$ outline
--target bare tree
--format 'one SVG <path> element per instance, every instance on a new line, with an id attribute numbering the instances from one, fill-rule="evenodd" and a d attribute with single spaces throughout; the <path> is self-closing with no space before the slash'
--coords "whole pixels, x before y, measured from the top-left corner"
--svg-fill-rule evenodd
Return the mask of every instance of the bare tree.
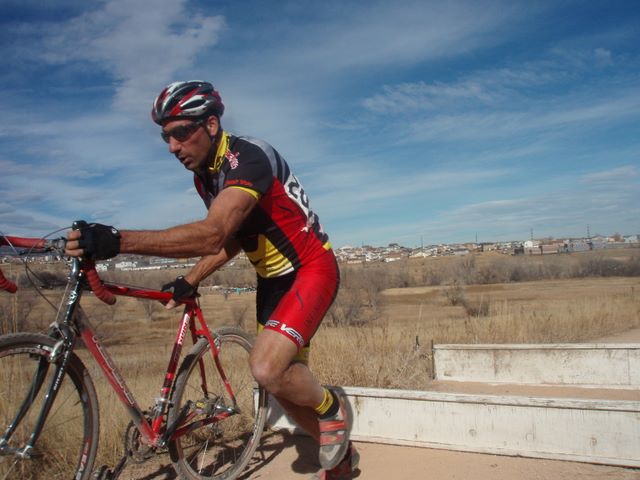
<path id="1" fill-rule="evenodd" d="M 244 305 L 235 303 L 231 306 L 230 313 L 230 319 L 232 324 L 236 326 L 243 327 L 245 319 L 245 315 L 250 305 L 244 304 Z"/>
<path id="2" fill-rule="evenodd" d="M 157 302 L 155 301 L 150 300 L 146 300 L 142 299 L 144 300 L 140 300 L 143 310 L 145 313 L 148 321 L 152 321 L 153 319 L 153 313 L 156 311 L 157 307 Z"/>

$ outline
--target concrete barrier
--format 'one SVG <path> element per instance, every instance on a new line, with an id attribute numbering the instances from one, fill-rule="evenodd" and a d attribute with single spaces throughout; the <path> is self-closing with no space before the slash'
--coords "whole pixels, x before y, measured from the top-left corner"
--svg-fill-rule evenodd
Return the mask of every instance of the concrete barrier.
<path id="1" fill-rule="evenodd" d="M 499 383 L 579 385 L 612 388 L 640 388 L 640 344 L 555 344 L 547 345 L 507 344 L 487 345 L 433 345 L 435 379 L 441 380 L 465 381 Z"/>
<path id="2" fill-rule="evenodd" d="M 393 390 L 345 387 L 344 392 L 349 400 L 354 419 L 352 433 L 353 439 L 363 441 L 529 457 L 578 461 L 623 466 L 640 467 L 640 401 L 626 401 L 532 397 Z M 286 418 L 272 398 L 272 407 L 268 423 L 275 428 L 295 429 L 295 425 Z"/>

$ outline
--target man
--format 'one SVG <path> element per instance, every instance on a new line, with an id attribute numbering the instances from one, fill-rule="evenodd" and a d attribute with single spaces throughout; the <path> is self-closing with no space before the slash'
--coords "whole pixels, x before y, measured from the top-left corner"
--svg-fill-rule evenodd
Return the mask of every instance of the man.
<path id="1" fill-rule="evenodd" d="M 162 127 L 161 134 L 173 155 L 193 174 L 196 187 L 209 212 L 203 220 L 159 231 L 120 231 L 108 226 L 96 224 L 68 233 L 67 254 L 101 259 L 113 257 L 119 253 L 132 253 L 172 257 L 203 256 L 193 269 L 173 282 L 173 299 L 167 307 L 176 306 L 176 300 L 193 294 L 201 281 L 232 258 L 242 249 L 255 267 L 257 274 L 257 316 L 259 332 L 250 357 L 250 366 L 256 381 L 272 394 L 294 420 L 320 443 L 319 461 L 323 469 L 316 478 L 350 478 L 351 464 L 358 459 L 349 442 L 349 420 L 343 397 L 319 384 L 307 365 L 309 342 L 337 294 L 339 279 L 338 267 L 327 236 L 309 205 L 308 197 L 285 161 L 273 147 L 257 139 L 235 136 L 223 130 L 220 121 L 224 108 L 220 95 L 208 81 L 173 82 L 161 92 L 153 104 L 152 119 Z"/>

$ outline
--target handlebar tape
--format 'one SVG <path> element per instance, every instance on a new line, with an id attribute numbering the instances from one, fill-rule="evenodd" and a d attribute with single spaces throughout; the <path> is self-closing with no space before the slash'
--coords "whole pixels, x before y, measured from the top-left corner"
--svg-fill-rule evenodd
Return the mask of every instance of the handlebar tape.
<path id="1" fill-rule="evenodd" d="M 13 282 L 7 279 L 6 278 L 3 273 L 1 269 L 0 271 L 0 289 L 8 291 L 10 293 L 15 293 L 17 290 L 17 285 Z"/>
<path id="2" fill-rule="evenodd" d="M 46 243 L 45 240 L 37 238 L 29 238 L 9 236 L 0 236 L 0 245 L 10 245 L 19 248 L 25 248 L 40 249 L 44 248 Z M 15 293 L 18 288 L 14 282 L 6 278 L 0 269 L 0 289 L 7 291 L 10 293 Z"/>
<path id="3" fill-rule="evenodd" d="M 116 303 L 116 297 L 105 288 L 95 269 L 95 265 L 93 261 L 85 261 L 84 268 L 90 288 L 99 299 L 108 305 L 112 305 Z"/>
<path id="4" fill-rule="evenodd" d="M 26 248 L 38 250 L 43 249 L 47 246 L 46 240 L 39 238 L 30 238 L 10 236 L 5 236 L 0 238 L 0 245 L 10 245 L 14 247 L 21 248 Z"/>

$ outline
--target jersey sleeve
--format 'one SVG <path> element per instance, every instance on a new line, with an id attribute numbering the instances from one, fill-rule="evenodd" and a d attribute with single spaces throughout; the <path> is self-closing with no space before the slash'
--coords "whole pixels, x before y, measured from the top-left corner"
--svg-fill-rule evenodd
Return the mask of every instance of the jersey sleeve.
<path id="1" fill-rule="evenodd" d="M 267 193 L 273 182 L 273 172 L 269 161 L 267 157 L 263 152 L 256 148 L 247 148 L 237 152 L 230 151 L 226 153 L 225 166 L 226 173 L 223 188 L 227 188 L 231 187 L 240 188 L 250 193 L 255 192 L 256 199 Z"/>

